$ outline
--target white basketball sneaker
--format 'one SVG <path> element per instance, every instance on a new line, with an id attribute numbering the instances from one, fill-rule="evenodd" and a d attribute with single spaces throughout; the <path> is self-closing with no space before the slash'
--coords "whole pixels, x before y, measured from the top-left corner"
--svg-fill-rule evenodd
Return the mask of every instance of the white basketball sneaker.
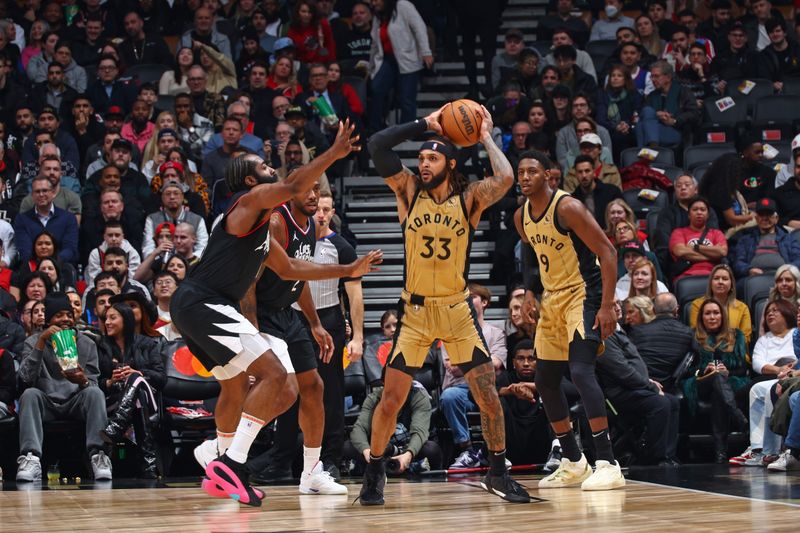
<path id="1" fill-rule="evenodd" d="M 626 483 L 619 464 L 616 460 L 613 464 L 603 460 L 597 460 L 595 464 L 595 472 L 587 479 L 581 485 L 582 490 L 592 491 L 609 490 L 624 487 Z"/>
<path id="2" fill-rule="evenodd" d="M 336 483 L 328 472 L 324 470 L 322 462 L 319 460 L 311 472 L 302 472 L 299 488 L 300 493 L 305 494 L 330 495 L 346 495 L 348 491 L 346 486 Z"/>
<path id="3" fill-rule="evenodd" d="M 561 462 L 556 471 L 539 481 L 539 488 L 562 488 L 580 485 L 592 475 L 592 470 L 584 455 L 582 454 L 580 460 L 576 462 L 571 461 L 565 457 L 561 459 Z"/>
<path id="4" fill-rule="evenodd" d="M 204 441 L 194 449 L 194 457 L 198 463 L 204 470 L 211 461 L 216 460 L 219 456 L 217 438 Z"/>

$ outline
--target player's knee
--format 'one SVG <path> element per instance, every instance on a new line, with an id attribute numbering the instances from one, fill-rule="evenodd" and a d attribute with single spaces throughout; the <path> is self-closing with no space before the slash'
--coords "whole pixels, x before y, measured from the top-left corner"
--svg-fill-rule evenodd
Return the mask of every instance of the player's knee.
<path id="1" fill-rule="evenodd" d="M 301 397 L 322 401 L 324 390 L 324 384 L 318 372 L 314 371 L 305 372 L 302 378 L 298 376 L 299 390 Z"/>
<path id="2" fill-rule="evenodd" d="M 571 379 L 576 388 L 580 391 L 593 386 L 598 386 L 593 366 L 585 364 L 571 362 L 569 366 Z"/>

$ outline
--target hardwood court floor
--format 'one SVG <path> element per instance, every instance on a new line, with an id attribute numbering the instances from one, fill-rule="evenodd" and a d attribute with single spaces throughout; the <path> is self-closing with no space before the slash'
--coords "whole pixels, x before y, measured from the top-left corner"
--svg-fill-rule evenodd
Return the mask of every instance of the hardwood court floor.
<path id="1" fill-rule="evenodd" d="M 0 494 L 0 531 L 27 533 L 59 531 L 150 532 L 188 533 L 193 532 L 344 532 L 349 533 L 372 532 L 523 532 L 540 530 L 548 532 L 605 531 L 611 532 L 676 531 L 683 526 L 691 532 L 798 531 L 800 520 L 800 505 L 797 501 L 780 503 L 634 481 L 630 481 L 625 489 L 607 492 L 586 493 L 576 489 L 536 490 L 537 476 L 519 476 L 518 480 L 542 501 L 525 505 L 509 504 L 476 488 L 477 477 L 447 482 L 427 482 L 391 481 L 387 488 L 387 505 L 379 508 L 365 508 L 353 503 L 359 484 L 350 484 L 350 496 L 299 496 L 294 487 L 269 487 L 263 508 L 257 509 L 241 506 L 233 501 L 209 499 L 194 482 L 184 484 L 167 482 L 160 488 L 104 488 L 88 485 L 26 490 L 4 491 Z M 780 483 L 797 483 L 798 477 L 774 474 L 781 477 Z"/>

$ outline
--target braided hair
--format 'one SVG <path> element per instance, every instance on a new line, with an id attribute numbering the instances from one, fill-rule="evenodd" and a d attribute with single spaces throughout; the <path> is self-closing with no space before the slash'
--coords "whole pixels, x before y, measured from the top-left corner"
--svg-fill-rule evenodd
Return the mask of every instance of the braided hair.
<path id="1" fill-rule="evenodd" d="M 257 157 L 252 154 L 246 154 L 237 157 L 231 160 L 228 165 L 225 172 L 225 178 L 230 190 L 234 194 L 238 192 L 247 190 L 248 188 L 244 181 L 247 176 L 255 176 L 257 167 Z"/>

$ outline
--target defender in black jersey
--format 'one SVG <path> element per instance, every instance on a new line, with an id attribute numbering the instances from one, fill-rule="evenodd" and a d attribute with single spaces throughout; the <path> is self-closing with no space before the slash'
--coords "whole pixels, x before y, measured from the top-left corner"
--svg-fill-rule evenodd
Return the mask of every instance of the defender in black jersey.
<path id="1" fill-rule="evenodd" d="M 317 178 L 335 161 L 357 149 L 358 136 L 353 136 L 354 127 L 347 121 L 340 124 L 337 136 L 330 149 L 280 182 L 276 182 L 276 173 L 257 156 L 247 155 L 232 160 L 226 172 L 227 184 L 235 195 L 232 205 L 212 233 L 202 259 L 191 271 L 173 296 L 170 310 L 174 324 L 183 335 L 191 351 L 220 382 L 221 392 L 216 411 L 217 426 L 230 446 L 222 457 L 208 463 L 203 489 L 213 496 L 225 495 L 248 505 L 259 506 L 264 493 L 257 492 L 248 484 L 245 463 L 249 449 L 259 430 L 286 407 L 277 401 L 287 379 L 287 370 L 274 352 L 285 352 L 285 342 L 262 334 L 239 312 L 239 302 L 256 279 L 264 261 L 288 261 L 284 253 L 270 254 L 269 216 L 274 207 L 312 187 Z M 249 375 L 259 379 L 254 387 L 249 389 Z"/>

